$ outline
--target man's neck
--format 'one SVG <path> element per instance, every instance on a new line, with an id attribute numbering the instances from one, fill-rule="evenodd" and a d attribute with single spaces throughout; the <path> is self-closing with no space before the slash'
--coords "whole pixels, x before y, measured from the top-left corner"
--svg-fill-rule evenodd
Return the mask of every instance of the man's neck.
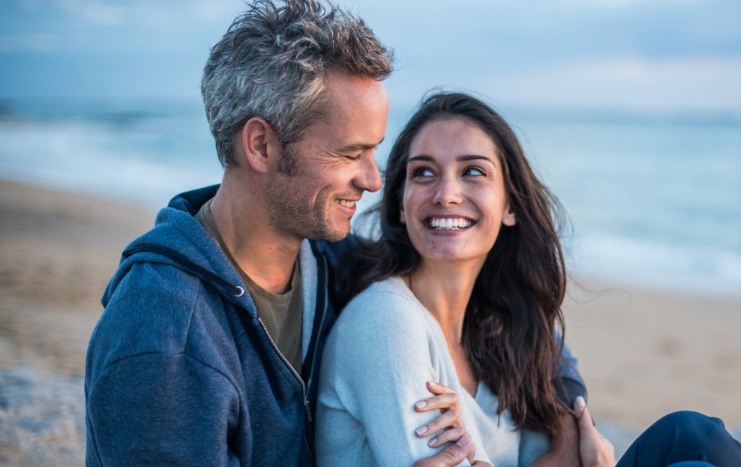
<path id="1" fill-rule="evenodd" d="M 282 294 L 290 289 L 291 278 L 300 249 L 301 240 L 281 237 L 269 228 L 270 220 L 266 211 L 259 207 L 265 205 L 260 201 L 252 199 L 248 190 L 241 190 L 237 193 L 232 193 L 234 185 L 225 181 L 211 203 L 211 212 L 221 236 L 229 252 L 242 270 L 258 285 L 269 293 Z"/>

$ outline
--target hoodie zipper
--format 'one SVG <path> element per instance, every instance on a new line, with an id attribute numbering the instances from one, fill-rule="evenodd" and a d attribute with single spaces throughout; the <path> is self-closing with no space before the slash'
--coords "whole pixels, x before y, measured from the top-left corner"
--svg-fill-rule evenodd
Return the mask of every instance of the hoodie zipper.
<path id="1" fill-rule="evenodd" d="M 317 341 L 312 352 L 312 357 L 311 366 L 309 370 L 309 376 L 305 384 L 303 379 L 288 361 L 279 349 L 277 345 L 268 331 L 266 326 L 258 315 L 258 320 L 270 342 L 276 352 L 284 363 L 296 377 L 301 384 L 302 390 L 303 402 L 306 414 L 307 420 L 312 423 L 310 403 L 308 399 L 309 390 L 311 386 L 317 363 L 316 355 L 319 346 Z M 321 333 L 326 320 L 328 301 L 328 297 L 324 298 L 318 329 L 312 329 L 312 337 L 316 332 L 316 340 L 320 339 Z M 317 285 L 326 289 L 326 285 L 328 281 L 328 270 L 325 262 L 323 268 L 317 264 L 319 270 L 323 272 L 323 278 L 325 280 Z"/>
<path id="2" fill-rule="evenodd" d="M 318 350 L 319 345 L 317 341 L 313 347 L 311 365 L 309 373 L 309 377 L 306 384 L 307 395 L 311 386 L 313 377 L 317 363 L 316 355 Z M 327 313 L 328 297 L 325 297 L 321 312 L 321 316 L 318 328 L 316 330 L 316 339 L 319 340 L 325 323 Z M 328 271 L 325 263 L 323 268 L 320 268 L 323 272 L 324 283 L 319 285 L 324 285 L 325 291 L 328 280 Z M 306 402 L 308 407 L 308 399 Z M 309 414 L 309 422 L 311 418 Z M 315 310 L 317 313 L 319 310 Z"/>
<path id="3" fill-rule="evenodd" d="M 300 383 L 302 388 L 302 397 L 306 415 L 309 421 L 312 421 L 309 404 L 307 386 L 301 377 L 278 348 L 277 345 L 269 333 L 266 326 L 260 317 L 257 318 L 272 346 L 281 359 L 294 375 Z M 312 381 L 310 377 L 309 382 Z"/>

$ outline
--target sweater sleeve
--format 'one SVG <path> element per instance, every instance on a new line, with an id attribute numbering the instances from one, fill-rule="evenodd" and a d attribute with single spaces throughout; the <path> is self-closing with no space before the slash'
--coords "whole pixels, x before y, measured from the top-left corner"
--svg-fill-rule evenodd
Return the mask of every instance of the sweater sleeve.
<path id="1" fill-rule="evenodd" d="M 347 306 L 335 325 L 327 344 L 323 361 L 318 418 L 317 459 L 320 465 L 368 465 L 368 458 L 361 462 L 361 458 L 370 455 L 376 465 L 411 465 L 417 460 L 438 452 L 425 444 L 432 438 L 418 438 L 414 431 L 434 419 L 440 412 L 420 413 L 414 410 L 413 403 L 431 396 L 424 383 L 429 380 L 437 381 L 439 377 L 440 356 L 431 337 L 430 325 L 421 308 L 408 298 L 395 293 L 375 290 L 363 293 Z"/>
<path id="2" fill-rule="evenodd" d="M 87 417 L 88 437 L 88 465 L 146 465 L 154 463 L 165 465 L 187 465 L 195 463 L 203 465 L 238 465 L 238 460 L 228 448 L 229 425 L 236 423 L 235 415 L 239 411 L 238 396 L 232 384 L 221 374 L 184 354 L 169 355 L 160 353 L 151 353 L 129 357 L 113 363 L 88 387 Z"/>

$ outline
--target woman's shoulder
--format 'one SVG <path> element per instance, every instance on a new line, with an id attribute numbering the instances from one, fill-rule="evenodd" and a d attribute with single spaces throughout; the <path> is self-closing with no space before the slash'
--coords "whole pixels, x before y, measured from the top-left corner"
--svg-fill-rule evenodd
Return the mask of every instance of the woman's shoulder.
<path id="1" fill-rule="evenodd" d="M 338 319 L 333 328 L 334 333 L 346 336 L 357 335 L 376 335 L 380 333 L 388 333 L 395 334 L 403 330 L 408 334 L 409 329 L 420 331 L 422 335 L 428 334 L 432 324 L 429 319 L 433 319 L 411 292 L 401 278 L 393 277 L 375 283 L 353 298 L 341 312 Z"/>
<path id="2" fill-rule="evenodd" d="M 373 284 L 352 300 L 340 314 L 331 331 L 325 347 L 325 353 L 322 374 L 343 375 L 343 379 L 358 371 L 364 372 L 362 379 L 372 375 L 387 374 L 389 365 L 393 362 L 407 374 L 410 367 L 421 369 L 434 366 L 440 352 L 438 343 L 441 339 L 436 332 L 434 319 L 417 300 L 401 279 L 391 278 Z"/>
<path id="3" fill-rule="evenodd" d="M 361 320 L 366 323 L 370 320 L 417 320 L 424 319 L 424 308 L 409 289 L 400 277 L 392 277 L 381 281 L 374 283 L 351 300 L 341 312 L 340 318 L 344 320 Z"/>

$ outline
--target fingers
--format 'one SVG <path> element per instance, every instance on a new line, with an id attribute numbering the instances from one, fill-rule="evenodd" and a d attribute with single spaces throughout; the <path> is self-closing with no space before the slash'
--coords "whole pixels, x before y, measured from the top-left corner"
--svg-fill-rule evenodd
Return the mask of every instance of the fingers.
<path id="1" fill-rule="evenodd" d="M 599 436 L 599 434 L 594 426 L 593 422 L 585 401 L 582 396 L 578 396 L 574 403 L 574 408 L 577 418 L 580 436 L 582 438 Z"/>
<path id="2" fill-rule="evenodd" d="M 415 403 L 415 409 L 420 412 L 425 412 L 433 410 L 458 410 L 458 396 L 454 393 L 445 393 L 447 394 L 438 395 Z"/>
<path id="3" fill-rule="evenodd" d="M 443 413 L 429 423 L 417 429 L 415 432 L 418 437 L 424 437 L 445 429 L 450 428 L 463 427 L 458 414 L 450 410 Z"/>
<path id="4" fill-rule="evenodd" d="M 436 395 L 432 397 L 420 401 L 415 404 L 415 409 L 421 412 L 425 412 L 433 410 L 448 410 L 453 409 L 458 410 L 458 398 L 456 394 L 451 388 L 428 380 L 426 384 L 429 391 Z"/>
<path id="5" fill-rule="evenodd" d="M 454 466 L 460 463 L 470 455 L 472 449 L 474 449 L 473 444 L 469 435 L 466 434 L 455 443 L 449 445 L 436 454 L 415 462 L 414 467 L 439 467 Z"/>
<path id="6" fill-rule="evenodd" d="M 431 381 L 427 381 L 426 383 L 428 390 L 434 394 L 438 395 L 445 394 L 454 394 L 455 392 L 450 388 L 444 385 Z"/>
<path id="7" fill-rule="evenodd" d="M 461 438 L 466 434 L 466 429 L 460 427 L 447 430 L 442 432 L 427 442 L 428 446 L 433 447 L 437 447 L 446 443 L 451 442 L 455 442 Z"/>
<path id="8" fill-rule="evenodd" d="M 614 452 L 614 448 L 610 442 L 606 439 L 597 431 L 585 402 L 582 397 L 577 397 L 574 403 L 574 409 L 575 413 L 578 417 L 578 423 L 580 438 L 580 454 L 583 465 L 587 467 L 596 467 L 615 466 Z"/>
<path id="9" fill-rule="evenodd" d="M 468 434 L 464 434 L 456 443 L 451 444 L 443 449 L 432 458 L 436 458 L 442 463 L 438 465 L 453 466 L 459 464 L 465 459 L 470 457 L 473 458 L 473 454 L 472 449 L 474 449 L 474 444 Z"/>
<path id="10" fill-rule="evenodd" d="M 448 387 L 428 380 L 427 385 L 428 390 L 436 396 L 415 403 L 415 409 L 420 412 L 426 412 L 434 410 L 438 410 L 442 413 L 431 422 L 417 429 L 415 434 L 420 438 L 438 433 L 435 437 L 428 441 L 429 447 L 436 447 L 452 443 L 437 454 L 428 459 L 443 462 L 439 465 L 455 465 L 466 458 L 473 464 L 476 449 L 471 441 L 460 418 L 460 408 L 458 398 L 454 391 Z M 465 448 L 465 453 L 459 457 Z"/>

